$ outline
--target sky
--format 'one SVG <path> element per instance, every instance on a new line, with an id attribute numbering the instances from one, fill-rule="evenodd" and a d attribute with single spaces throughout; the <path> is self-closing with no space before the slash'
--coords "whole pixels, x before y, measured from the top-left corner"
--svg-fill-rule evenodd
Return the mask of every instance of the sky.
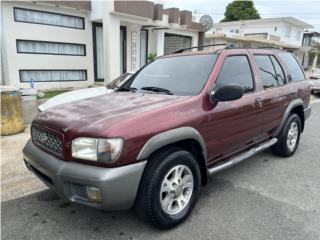
<path id="1" fill-rule="evenodd" d="M 262 18 L 283 17 L 291 16 L 297 18 L 314 26 L 314 30 L 320 32 L 320 0 L 309 0 L 305 1 L 299 0 L 255 0 L 254 2 L 255 6 L 259 13 Z M 224 16 L 225 9 L 228 3 L 232 2 L 232 0 L 165 0 L 154 1 L 163 4 L 165 8 L 171 7 L 176 7 L 182 10 L 189 10 L 195 13 L 199 13 L 195 15 L 200 17 L 202 14 L 206 14 L 211 15 L 215 23 L 220 21 Z"/>

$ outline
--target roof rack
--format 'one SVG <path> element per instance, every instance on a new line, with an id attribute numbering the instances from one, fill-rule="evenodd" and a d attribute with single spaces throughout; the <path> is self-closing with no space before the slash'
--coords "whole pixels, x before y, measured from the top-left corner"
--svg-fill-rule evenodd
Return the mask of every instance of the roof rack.
<path id="1" fill-rule="evenodd" d="M 189 50 L 197 48 L 199 49 L 200 48 L 214 46 L 225 46 L 229 44 L 224 43 L 222 44 L 213 44 L 203 45 L 197 46 L 186 48 L 181 49 L 174 52 L 171 54 L 175 54 L 184 52 L 185 50 Z"/>
<path id="2" fill-rule="evenodd" d="M 250 46 L 234 44 L 230 43 L 223 43 L 219 44 L 214 44 L 202 45 L 186 48 L 181 49 L 176 51 L 171 54 L 174 54 L 181 53 L 187 50 L 196 49 L 196 48 L 199 49 L 206 47 L 217 46 L 225 46 L 224 49 L 233 49 L 238 48 L 255 49 L 273 49 L 284 50 L 279 47 L 271 46 L 251 47 Z"/>

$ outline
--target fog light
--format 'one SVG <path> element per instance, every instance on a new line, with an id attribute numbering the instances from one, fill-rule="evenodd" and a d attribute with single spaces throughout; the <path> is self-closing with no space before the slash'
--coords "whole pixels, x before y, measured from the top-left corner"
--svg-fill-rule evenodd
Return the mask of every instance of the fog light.
<path id="1" fill-rule="evenodd" d="M 91 186 L 87 186 L 86 189 L 88 200 L 91 202 L 97 203 L 101 203 L 102 201 L 101 192 L 99 188 Z"/>

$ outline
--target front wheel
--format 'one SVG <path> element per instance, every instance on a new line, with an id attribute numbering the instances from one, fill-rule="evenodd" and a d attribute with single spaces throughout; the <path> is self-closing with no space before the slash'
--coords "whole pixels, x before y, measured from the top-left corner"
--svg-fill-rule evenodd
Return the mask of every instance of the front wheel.
<path id="1" fill-rule="evenodd" d="M 199 193 L 201 180 L 200 179 L 200 171 L 197 163 L 192 154 L 186 151 L 180 149 L 171 148 L 162 151 L 154 155 L 149 161 L 140 185 L 136 203 L 136 210 L 141 217 L 146 221 L 157 227 L 165 229 L 173 227 L 185 220 L 188 217 L 196 203 Z"/>
<path id="2" fill-rule="evenodd" d="M 278 137 L 278 142 L 273 146 L 272 147 L 273 152 L 278 155 L 282 156 L 287 157 L 291 156 L 296 150 L 298 146 L 300 140 L 301 128 L 301 122 L 300 117 L 296 114 L 291 114 L 288 119 L 286 123 L 280 133 Z"/>

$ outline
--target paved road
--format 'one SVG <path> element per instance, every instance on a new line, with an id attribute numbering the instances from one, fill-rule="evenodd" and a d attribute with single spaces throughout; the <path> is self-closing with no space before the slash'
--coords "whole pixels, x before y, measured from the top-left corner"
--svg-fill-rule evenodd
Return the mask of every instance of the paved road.
<path id="1" fill-rule="evenodd" d="M 2 235 L 3 239 L 110 239 L 216 239 L 238 239 L 264 239 L 292 239 L 311 240 L 320 239 L 320 120 L 320 103 L 313 105 L 312 117 L 308 121 L 299 148 L 293 157 L 285 159 L 273 156 L 270 151 L 266 151 L 228 170 L 211 177 L 207 186 L 202 189 L 201 197 L 190 218 L 183 224 L 169 231 L 161 231 L 153 228 L 138 220 L 132 211 L 120 212 L 105 212 L 74 204 L 65 203 L 49 190 L 42 190 L 36 193 L 22 197 L 2 202 Z"/>

